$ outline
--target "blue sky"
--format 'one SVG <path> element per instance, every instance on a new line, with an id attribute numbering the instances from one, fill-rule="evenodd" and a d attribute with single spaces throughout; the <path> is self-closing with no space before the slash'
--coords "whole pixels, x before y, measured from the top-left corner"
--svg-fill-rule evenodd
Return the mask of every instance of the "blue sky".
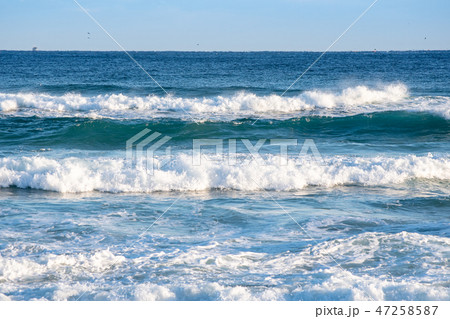
<path id="1" fill-rule="evenodd" d="M 323 51 L 370 5 L 373 0 L 212 0 L 77 0 L 128 50 L 190 50 L 201 51 L 220 50 L 229 51 L 268 50 Z M 72 0 L 0 0 L 0 50 L 28 50 L 35 46 L 42 50 L 118 50 L 117 45 L 100 30 L 76 5 Z M 450 0 L 380 0 L 335 46 L 332 50 L 393 50 L 450 49 Z"/>

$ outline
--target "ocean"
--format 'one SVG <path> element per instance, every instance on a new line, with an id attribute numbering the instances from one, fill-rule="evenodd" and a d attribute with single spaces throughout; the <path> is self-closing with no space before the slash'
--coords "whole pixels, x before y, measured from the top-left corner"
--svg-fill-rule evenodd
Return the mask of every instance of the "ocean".
<path id="1" fill-rule="evenodd" d="M 372 52 L 328 52 L 290 90 L 286 90 L 321 52 L 130 52 L 134 59 L 159 83 L 160 87 L 123 52 L 50 52 L 0 51 L 0 300 L 450 300 L 450 51 Z"/>

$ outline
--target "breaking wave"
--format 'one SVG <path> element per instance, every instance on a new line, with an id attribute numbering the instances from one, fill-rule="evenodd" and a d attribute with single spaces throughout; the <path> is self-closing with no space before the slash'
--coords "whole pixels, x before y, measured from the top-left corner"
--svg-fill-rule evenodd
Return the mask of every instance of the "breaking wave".
<path id="1" fill-rule="evenodd" d="M 198 98 L 184 98 L 172 96 L 161 97 L 153 95 L 143 97 L 137 96 L 128 96 L 121 94 L 105 94 L 94 96 L 84 96 L 74 93 L 57 96 L 47 94 L 27 93 L 0 93 L 0 114 L 19 116 L 108 118 L 147 119 L 166 117 L 201 120 L 210 119 L 224 119 L 248 117 L 277 118 L 296 117 L 312 115 L 327 116 L 344 116 L 383 111 L 407 110 L 431 112 L 450 119 L 450 97 L 410 97 L 407 88 L 404 84 L 391 84 L 378 88 L 370 88 L 366 86 L 350 87 L 339 92 L 331 92 L 318 90 L 308 91 L 296 96 L 290 97 L 274 95 L 264 96 L 258 96 L 252 93 L 241 92 L 231 96 L 222 96 Z"/>
<path id="2" fill-rule="evenodd" d="M 192 156 L 188 154 L 179 154 L 170 159 L 169 163 L 161 168 L 155 168 L 153 176 L 142 166 L 132 167 L 124 158 L 67 158 L 60 160 L 38 156 L 32 157 L 0 158 L 0 187 L 10 187 L 29 188 L 68 193 L 97 191 L 104 192 L 145 192 L 168 191 L 204 191 L 216 189 L 253 191 L 262 190 L 289 191 L 302 189 L 309 186 L 332 187 L 343 185 L 377 186 L 401 183 L 414 179 L 425 179 L 450 180 L 450 157 L 420 156 L 409 155 L 400 157 L 385 157 L 381 156 L 368 158 L 340 156 L 325 158 L 321 164 L 310 157 L 291 158 L 285 165 L 281 165 L 283 158 L 273 155 L 267 156 L 263 164 L 250 158 L 244 158 L 238 161 L 239 165 L 228 165 L 227 162 L 212 155 L 206 156 L 198 166 L 193 163 Z M 158 158 L 154 161 L 158 165 Z"/>

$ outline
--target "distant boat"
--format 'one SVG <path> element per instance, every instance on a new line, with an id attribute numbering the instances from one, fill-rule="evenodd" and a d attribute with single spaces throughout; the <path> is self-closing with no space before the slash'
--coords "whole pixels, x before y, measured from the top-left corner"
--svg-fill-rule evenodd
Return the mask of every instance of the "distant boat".
<path id="1" fill-rule="evenodd" d="M 32 49 L 33 53 L 35 50 L 36 52 L 38 48 L 37 47 L 33 47 Z"/>

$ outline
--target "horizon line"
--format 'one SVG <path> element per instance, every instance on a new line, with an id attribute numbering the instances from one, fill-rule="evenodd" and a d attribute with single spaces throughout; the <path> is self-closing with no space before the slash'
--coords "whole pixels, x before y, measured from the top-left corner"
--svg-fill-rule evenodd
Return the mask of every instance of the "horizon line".
<path id="1" fill-rule="evenodd" d="M 178 52 L 201 53 L 256 53 L 260 52 L 262 53 L 266 52 L 307 53 L 320 53 L 323 51 L 317 50 L 126 50 L 129 52 Z M 331 50 L 326 53 L 360 53 L 386 52 L 417 52 L 444 51 L 450 51 L 450 49 L 396 49 L 382 50 L 375 49 L 371 50 Z M 76 49 L 70 50 L 51 50 L 27 49 L 29 50 L 21 49 L 0 49 L 0 52 L 117 52 L 119 53 L 124 51 L 120 50 L 80 50 Z"/>

